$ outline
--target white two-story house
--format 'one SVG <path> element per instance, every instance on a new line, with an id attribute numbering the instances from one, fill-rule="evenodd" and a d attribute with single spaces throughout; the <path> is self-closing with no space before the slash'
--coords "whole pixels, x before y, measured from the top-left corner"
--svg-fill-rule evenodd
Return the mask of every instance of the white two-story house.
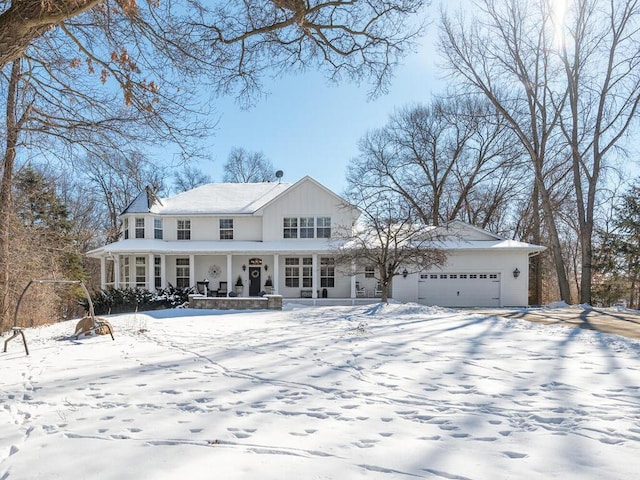
<path id="1" fill-rule="evenodd" d="M 286 298 L 312 298 L 351 299 L 379 295 L 374 267 L 359 269 L 363 273 L 356 276 L 348 275 L 349 268 L 335 268 L 331 254 L 336 245 L 332 240 L 336 233 L 352 228 L 360 214 L 359 210 L 309 176 L 294 183 L 256 183 L 208 184 L 168 198 L 158 198 L 147 188 L 121 214 L 123 230 L 120 240 L 87 253 L 101 261 L 101 288 L 137 287 L 152 290 L 172 285 L 180 288 L 193 287 L 209 295 L 258 296 L 265 292 L 279 294 Z M 414 273 L 395 278 L 390 293 L 394 299 L 447 306 L 499 306 L 527 304 L 529 256 L 539 253 L 543 247 L 508 240 L 458 221 L 451 242 L 442 244 L 449 254 L 447 264 L 436 271 Z"/>

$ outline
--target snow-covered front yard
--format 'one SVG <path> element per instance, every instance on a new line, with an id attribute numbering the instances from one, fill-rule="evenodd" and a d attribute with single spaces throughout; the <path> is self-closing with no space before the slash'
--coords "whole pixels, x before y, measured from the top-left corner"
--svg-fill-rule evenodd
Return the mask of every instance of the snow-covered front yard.
<path id="1" fill-rule="evenodd" d="M 110 317 L 116 341 L 107 336 L 68 340 L 76 321 L 26 331 L 31 355 L 26 357 L 20 340 L 10 341 L 8 352 L 0 354 L 0 480 L 29 479 L 346 479 L 634 479 L 640 473 L 640 343 L 617 336 L 421 306 L 393 305 L 290 308 L 281 312 L 227 312 L 175 310 Z"/>

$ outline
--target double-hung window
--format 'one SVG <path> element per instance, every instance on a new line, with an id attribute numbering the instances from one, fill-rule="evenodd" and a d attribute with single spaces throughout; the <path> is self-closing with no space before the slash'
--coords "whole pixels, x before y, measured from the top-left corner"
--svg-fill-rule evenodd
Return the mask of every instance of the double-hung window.
<path id="1" fill-rule="evenodd" d="M 160 289 L 162 286 L 162 276 L 161 261 L 161 257 L 155 255 L 154 260 L 154 285 L 156 289 Z"/>
<path id="2" fill-rule="evenodd" d="M 127 256 L 122 259 L 121 274 L 121 282 L 127 287 L 129 286 L 130 276 L 130 270 L 129 257 Z"/>
<path id="3" fill-rule="evenodd" d="M 302 286 L 305 288 L 311 288 L 313 285 L 313 259 L 310 257 L 303 258 L 302 277 Z"/>
<path id="4" fill-rule="evenodd" d="M 176 258 L 176 288 L 188 288 L 190 281 L 190 269 L 189 258 Z"/>
<path id="5" fill-rule="evenodd" d="M 146 257 L 143 256 L 135 258 L 135 283 L 136 287 L 143 288 L 146 286 Z"/>
<path id="6" fill-rule="evenodd" d="M 300 217 L 300 228 L 299 232 L 300 234 L 300 238 L 314 238 L 314 217 Z"/>
<path id="7" fill-rule="evenodd" d="M 136 239 L 140 239 L 145 238 L 145 219 L 143 218 L 135 218 L 135 237 Z"/>
<path id="8" fill-rule="evenodd" d="M 230 240 L 234 238 L 233 231 L 233 219 L 219 219 L 219 235 L 222 240 L 226 239 Z"/>
<path id="9" fill-rule="evenodd" d="M 155 218 L 154 221 L 154 239 L 163 239 L 163 220 L 161 219 Z"/>
<path id="10" fill-rule="evenodd" d="M 299 258 L 285 258 L 285 287 L 299 287 L 299 265 L 300 263 Z"/>
<path id="11" fill-rule="evenodd" d="M 335 287 L 335 263 L 333 258 L 320 258 L 320 286 L 330 288 Z"/>
<path id="12" fill-rule="evenodd" d="M 190 240 L 191 238 L 190 232 L 191 234 L 190 220 L 177 220 L 177 240 Z"/>
<path id="13" fill-rule="evenodd" d="M 285 217 L 283 221 L 283 234 L 284 238 L 298 238 L 298 217 Z"/>
<path id="14" fill-rule="evenodd" d="M 331 238 L 331 217 L 317 217 L 317 227 L 316 238 Z"/>
<path id="15" fill-rule="evenodd" d="M 124 239 L 129 239 L 129 220 L 128 218 L 124 218 L 123 225 L 123 235 Z"/>

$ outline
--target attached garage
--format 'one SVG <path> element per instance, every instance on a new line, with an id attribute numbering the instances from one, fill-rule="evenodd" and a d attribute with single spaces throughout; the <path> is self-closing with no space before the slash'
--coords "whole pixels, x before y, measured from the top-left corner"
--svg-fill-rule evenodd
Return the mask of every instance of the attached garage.
<path id="1" fill-rule="evenodd" d="M 546 249 L 542 246 L 511 240 L 459 221 L 452 221 L 444 227 L 449 235 L 433 245 L 445 251 L 447 258 L 445 264 L 425 271 L 414 272 L 409 264 L 406 268 L 407 274 L 395 278 L 392 285 L 392 295 L 394 299 L 403 302 L 416 302 L 431 306 L 456 307 L 516 307 L 528 305 L 529 275 L 528 276 L 530 258 Z"/>
<path id="2" fill-rule="evenodd" d="M 472 305 L 480 307 L 500 307 L 501 284 L 500 273 L 478 272 L 429 272 L 421 274 L 418 283 L 418 302 L 427 305 L 437 305 L 449 307 L 462 307 Z"/>

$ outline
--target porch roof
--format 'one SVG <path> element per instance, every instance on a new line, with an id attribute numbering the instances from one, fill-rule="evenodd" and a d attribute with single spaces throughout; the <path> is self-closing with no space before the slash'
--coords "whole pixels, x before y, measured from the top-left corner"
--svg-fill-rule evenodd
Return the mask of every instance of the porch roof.
<path id="1" fill-rule="evenodd" d="M 174 255 L 197 254 L 203 255 L 230 254 L 242 255 L 247 254 L 265 254 L 302 253 L 327 252 L 332 250 L 336 247 L 335 242 L 331 243 L 326 240 L 293 240 L 265 242 L 259 241 L 240 241 L 236 240 L 230 241 L 168 241 L 152 239 L 127 239 L 106 245 L 90 251 L 86 255 L 90 257 L 98 258 L 115 254 L 165 254 Z"/>
<path id="2" fill-rule="evenodd" d="M 128 239 L 112 243 L 87 252 L 87 256 L 95 258 L 118 254 L 153 254 L 186 255 L 194 254 L 205 255 L 220 255 L 233 254 L 237 255 L 254 254 L 305 254 L 330 252 L 338 247 L 337 242 L 324 239 L 291 239 L 276 241 L 240 241 L 236 240 L 216 241 L 168 241 L 152 239 Z M 433 246 L 448 251 L 497 251 L 526 251 L 532 253 L 538 253 L 547 249 L 542 246 L 511 240 L 460 240 L 435 242 Z"/>

